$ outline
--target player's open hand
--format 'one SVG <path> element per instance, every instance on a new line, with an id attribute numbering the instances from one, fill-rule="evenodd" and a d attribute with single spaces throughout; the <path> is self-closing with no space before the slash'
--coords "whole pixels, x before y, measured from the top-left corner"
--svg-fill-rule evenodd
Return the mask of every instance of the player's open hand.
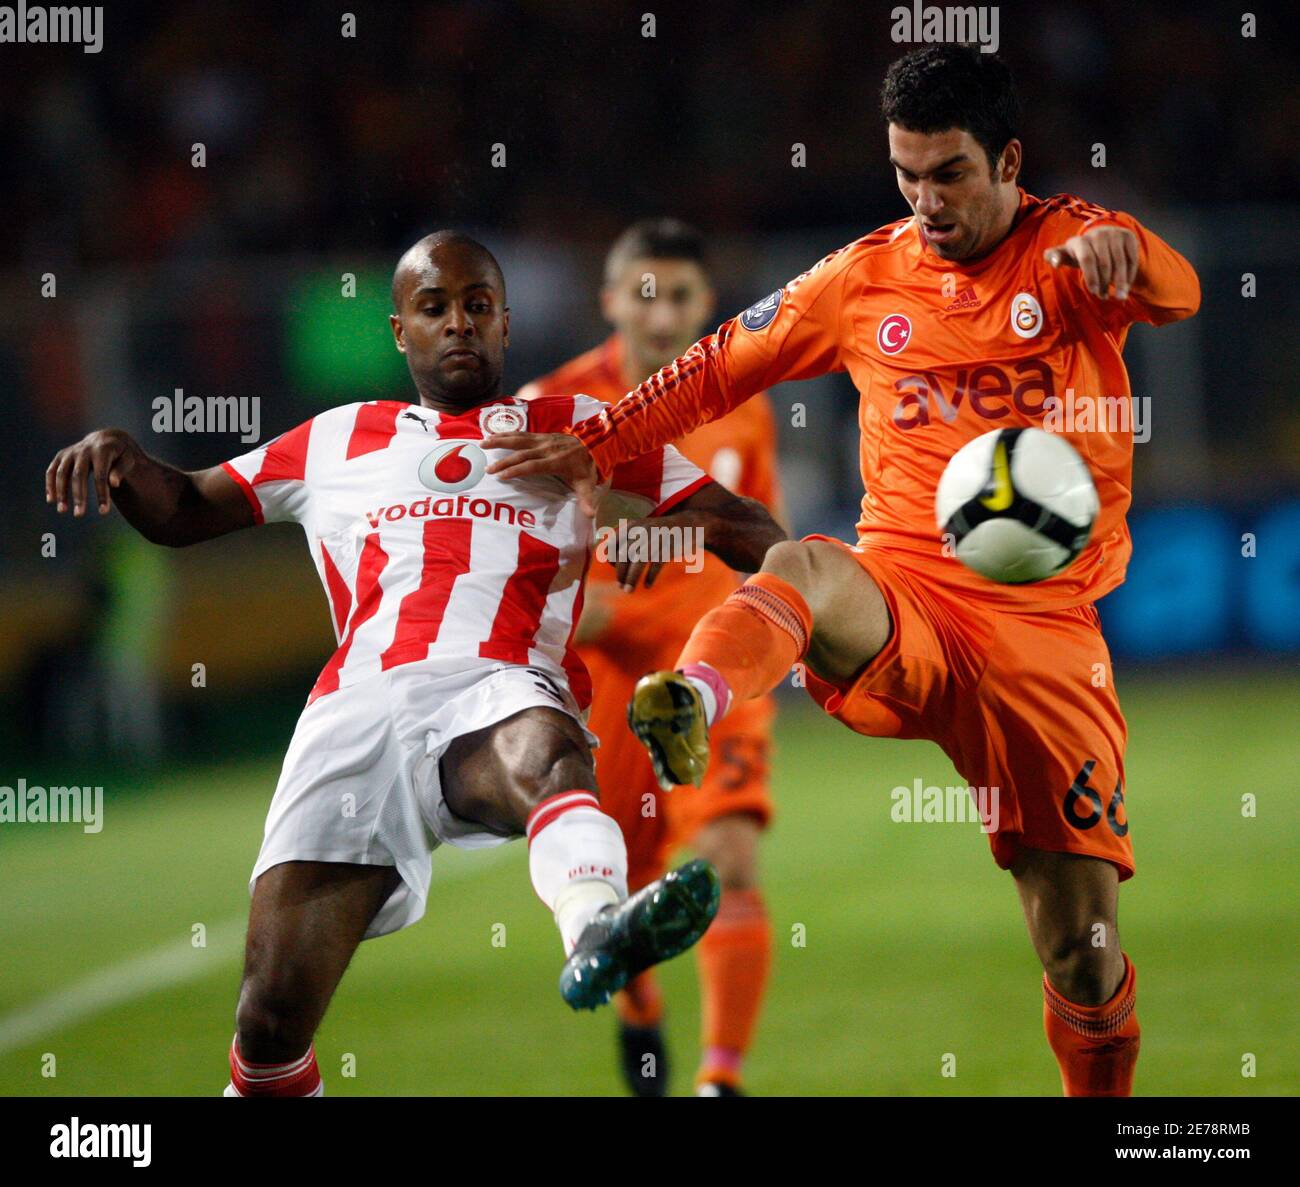
<path id="1" fill-rule="evenodd" d="M 1079 268 L 1089 292 L 1100 299 L 1108 300 L 1108 289 L 1113 284 L 1117 300 L 1126 300 L 1137 275 L 1139 260 L 1139 245 L 1137 235 L 1126 228 L 1114 226 L 1097 227 L 1069 239 L 1063 245 L 1045 250 L 1044 257 L 1053 268 L 1064 266 Z"/>
<path id="2" fill-rule="evenodd" d="M 111 490 L 117 488 L 134 467 L 142 452 L 132 437 L 120 428 L 94 431 L 77 443 L 59 451 L 47 468 L 45 475 L 46 503 L 56 503 L 57 512 L 64 513 L 71 497 L 74 517 L 83 515 L 87 502 L 89 477 L 92 473 L 100 515 L 107 514 L 111 505 Z"/>
<path id="3" fill-rule="evenodd" d="M 507 480 L 535 475 L 556 477 L 575 491 L 583 514 L 595 518 L 599 472 L 585 444 L 572 435 L 564 433 L 539 434 L 522 432 L 494 434 L 484 438 L 481 444 L 483 449 L 506 449 L 515 451 L 489 465 L 486 472 Z"/>

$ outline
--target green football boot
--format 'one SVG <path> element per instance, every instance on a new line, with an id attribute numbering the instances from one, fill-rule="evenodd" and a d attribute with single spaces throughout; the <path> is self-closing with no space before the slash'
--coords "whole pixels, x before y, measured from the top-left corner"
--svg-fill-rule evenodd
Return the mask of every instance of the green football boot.
<path id="1" fill-rule="evenodd" d="M 651 883 L 621 903 L 604 906 L 584 929 L 561 974 L 559 984 L 562 997 L 574 1009 L 594 1009 L 610 1001 L 613 995 L 646 968 L 678 956 L 700 940 L 718 911 L 721 894 L 720 880 L 711 863 L 697 858 Z"/>

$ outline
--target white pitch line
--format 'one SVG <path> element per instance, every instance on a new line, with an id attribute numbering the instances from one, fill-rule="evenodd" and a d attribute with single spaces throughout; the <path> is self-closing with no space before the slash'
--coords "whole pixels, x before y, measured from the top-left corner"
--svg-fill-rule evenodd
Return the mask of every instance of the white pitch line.
<path id="1" fill-rule="evenodd" d="M 188 940 L 176 941 L 98 971 L 30 1005 L 0 1017 L 0 1056 L 125 1002 L 198 980 L 238 957 L 242 951 L 247 921 L 243 915 L 221 921 L 208 929 L 206 947 L 194 948 Z M 453 865 L 440 867 L 435 856 L 431 894 L 437 886 L 481 874 L 517 848 L 508 844 L 482 851 Z"/>

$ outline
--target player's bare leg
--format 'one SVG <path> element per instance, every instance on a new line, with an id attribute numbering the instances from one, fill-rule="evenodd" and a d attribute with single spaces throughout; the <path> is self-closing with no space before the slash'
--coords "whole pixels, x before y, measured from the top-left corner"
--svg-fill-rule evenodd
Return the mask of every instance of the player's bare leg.
<path id="1" fill-rule="evenodd" d="M 787 677 L 794 662 L 805 657 L 813 673 L 830 682 L 846 681 L 873 659 L 888 642 L 892 629 L 887 603 L 871 576 L 843 548 L 825 541 L 784 541 L 768 549 L 761 569 L 723 603 L 699 620 L 678 661 L 678 672 L 655 672 L 638 683 L 629 711 L 629 724 L 649 751 L 662 787 L 700 782 L 708 760 L 707 729 L 736 702 L 762 696 Z"/>
<path id="2" fill-rule="evenodd" d="M 1135 974 L 1131 963 L 1121 949 L 1117 923 L 1118 875 L 1115 866 L 1105 860 L 1072 854 L 1025 849 L 1011 867 L 1033 944 L 1044 969 L 1044 1023 L 1048 1039 L 1060 1066 L 1065 1095 L 1130 1096 L 1141 1036 L 1135 1009 Z"/>
<path id="3" fill-rule="evenodd" d="M 322 1086 L 311 1042 L 338 984 L 370 922 L 394 889 L 399 877 L 394 867 L 318 862 L 286 862 L 262 872 L 254 887 L 247 935 L 244 971 L 237 1010 L 237 1031 L 231 1052 L 232 1082 L 226 1095 L 318 1096 Z"/>
<path id="4" fill-rule="evenodd" d="M 593 1008 L 606 1002 L 633 977 L 650 966 L 679 954 L 700 939 L 717 910 L 720 893 L 716 873 L 706 861 L 691 862 L 627 898 L 627 857 L 621 830 L 613 819 L 600 810 L 590 747 L 579 724 L 569 714 L 536 706 L 452 742 L 441 762 L 443 794 L 448 808 L 456 815 L 504 835 L 528 835 L 532 883 L 539 897 L 553 912 L 569 957 L 561 976 L 561 994 L 573 1008 Z"/>

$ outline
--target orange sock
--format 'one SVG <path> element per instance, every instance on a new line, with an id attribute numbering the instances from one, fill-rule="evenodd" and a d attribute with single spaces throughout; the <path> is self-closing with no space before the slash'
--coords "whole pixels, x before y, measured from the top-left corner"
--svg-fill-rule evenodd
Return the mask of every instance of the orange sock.
<path id="1" fill-rule="evenodd" d="M 720 605 L 699 619 L 675 666 L 684 670 L 690 665 L 705 664 L 722 678 L 730 697 L 719 698 L 719 718 L 732 703 L 765 695 L 783 680 L 796 660 L 806 652 L 813 625 L 811 613 L 802 595 L 789 583 L 769 573 L 755 573 Z"/>
<path id="2" fill-rule="evenodd" d="M 1069 1002 L 1056 991 L 1044 976 L 1044 1025 L 1049 1043 L 1059 1063 L 1065 1096 L 1130 1096 L 1140 1044 L 1140 1033 L 1135 1006 L 1135 968 L 1125 953 L 1125 976 L 1116 994 L 1105 1005 L 1082 1006 Z"/>
<path id="3" fill-rule="evenodd" d="M 702 1057 L 696 1085 L 706 1081 L 737 1086 L 742 1062 L 749 1047 L 761 1006 L 772 958 L 772 932 L 760 890 L 724 890 L 717 916 L 697 947 L 701 979 L 702 1015 Z"/>
<path id="4" fill-rule="evenodd" d="M 623 1023 L 629 1026 L 641 1028 L 657 1027 L 662 1020 L 663 1008 L 661 992 L 651 970 L 647 970 L 632 980 L 615 997 L 616 1008 Z"/>

